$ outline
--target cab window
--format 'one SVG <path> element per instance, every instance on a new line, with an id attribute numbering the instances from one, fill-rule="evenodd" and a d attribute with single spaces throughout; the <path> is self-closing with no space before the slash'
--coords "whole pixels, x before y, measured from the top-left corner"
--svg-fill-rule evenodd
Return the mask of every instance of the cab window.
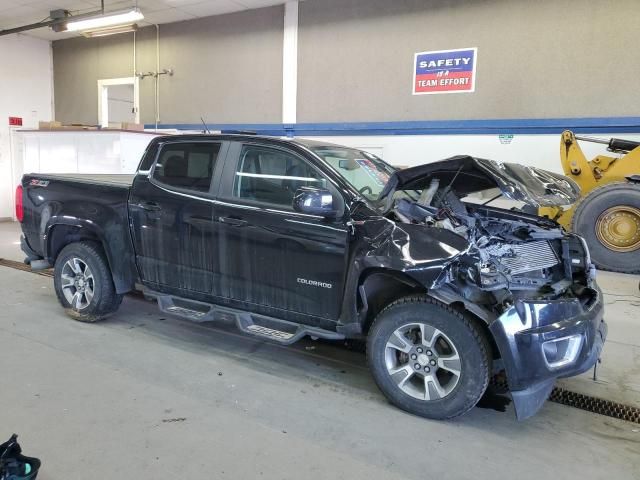
<path id="1" fill-rule="evenodd" d="M 167 144 L 162 148 L 153 173 L 153 179 L 162 184 L 180 189 L 202 192 L 209 192 L 211 181 L 221 144 L 217 143 L 201 142 Z"/>
<path id="2" fill-rule="evenodd" d="M 307 186 L 326 188 L 326 180 L 312 167 L 299 157 L 279 149 L 259 146 L 245 145 L 242 149 L 239 162 L 234 177 L 233 196 L 237 198 L 291 209 L 294 196 L 297 189 Z"/>

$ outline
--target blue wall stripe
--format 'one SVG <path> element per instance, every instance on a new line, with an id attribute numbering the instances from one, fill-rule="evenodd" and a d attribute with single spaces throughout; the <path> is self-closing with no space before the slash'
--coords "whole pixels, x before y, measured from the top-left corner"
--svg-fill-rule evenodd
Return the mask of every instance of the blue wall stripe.
<path id="1" fill-rule="evenodd" d="M 287 136 L 334 136 L 365 135 L 440 135 L 509 134 L 558 134 L 567 128 L 577 133 L 640 133 L 640 117 L 592 117 L 588 118 L 525 119 L 484 120 L 418 121 L 326 123 L 272 124 L 208 124 L 209 130 L 220 130 L 226 133 L 241 131 L 250 131 L 264 135 Z M 185 130 L 203 130 L 203 125 L 199 124 L 159 124 L 157 128 Z M 153 129 L 155 124 L 146 124 L 144 128 Z"/>

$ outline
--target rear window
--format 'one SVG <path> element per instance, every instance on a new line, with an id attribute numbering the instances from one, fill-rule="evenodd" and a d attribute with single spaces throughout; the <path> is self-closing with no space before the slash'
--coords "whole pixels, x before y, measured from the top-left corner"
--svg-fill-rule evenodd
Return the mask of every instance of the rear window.
<path id="1" fill-rule="evenodd" d="M 163 147 L 161 151 L 153 173 L 153 179 L 165 185 L 176 188 L 204 192 L 209 192 L 212 177 L 220 148 L 220 143 L 200 142 L 170 144 Z"/>

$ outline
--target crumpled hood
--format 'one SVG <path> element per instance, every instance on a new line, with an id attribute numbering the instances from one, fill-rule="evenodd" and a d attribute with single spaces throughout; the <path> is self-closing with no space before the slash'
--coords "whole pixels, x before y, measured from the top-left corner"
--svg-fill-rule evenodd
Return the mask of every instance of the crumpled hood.
<path id="1" fill-rule="evenodd" d="M 493 188 L 499 188 L 505 197 L 537 207 L 565 205 L 576 203 L 580 193 L 578 185 L 568 177 L 538 168 L 512 163 L 503 163 L 491 160 L 477 158 L 465 155 L 451 157 L 444 160 L 397 171 L 391 176 L 380 195 L 380 200 L 392 194 L 397 190 L 410 190 L 427 188 L 433 178 L 439 178 L 441 188 L 449 185 L 461 196 Z"/>

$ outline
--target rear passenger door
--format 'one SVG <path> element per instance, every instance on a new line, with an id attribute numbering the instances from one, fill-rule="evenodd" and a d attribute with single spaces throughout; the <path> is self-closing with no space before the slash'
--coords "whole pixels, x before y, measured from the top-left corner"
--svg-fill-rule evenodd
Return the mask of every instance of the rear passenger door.
<path id="1" fill-rule="evenodd" d="M 223 160 L 228 146 L 226 142 L 197 140 L 189 142 L 185 141 L 167 142 L 161 145 L 155 162 L 150 171 L 138 175 L 134 182 L 129 202 L 129 211 L 137 262 L 143 283 L 154 290 L 206 300 L 210 299 L 216 277 L 219 273 L 219 260 L 213 247 L 217 241 L 213 188 L 221 172 Z"/>
<path id="2" fill-rule="evenodd" d="M 220 273 L 221 283 L 213 286 L 216 294 L 242 303 L 244 308 L 270 315 L 286 318 L 293 312 L 298 320 L 301 315 L 306 315 L 310 324 L 314 323 L 313 317 L 336 320 L 340 311 L 347 249 L 348 229 L 344 218 L 332 220 L 293 211 L 292 204 L 294 194 L 298 188 L 305 186 L 333 188 L 336 201 L 344 203 L 344 199 L 323 173 L 302 156 L 283 147 L 256 143 L 232 144 L 221 182 L 216 213 L 219 224 Z"/>

